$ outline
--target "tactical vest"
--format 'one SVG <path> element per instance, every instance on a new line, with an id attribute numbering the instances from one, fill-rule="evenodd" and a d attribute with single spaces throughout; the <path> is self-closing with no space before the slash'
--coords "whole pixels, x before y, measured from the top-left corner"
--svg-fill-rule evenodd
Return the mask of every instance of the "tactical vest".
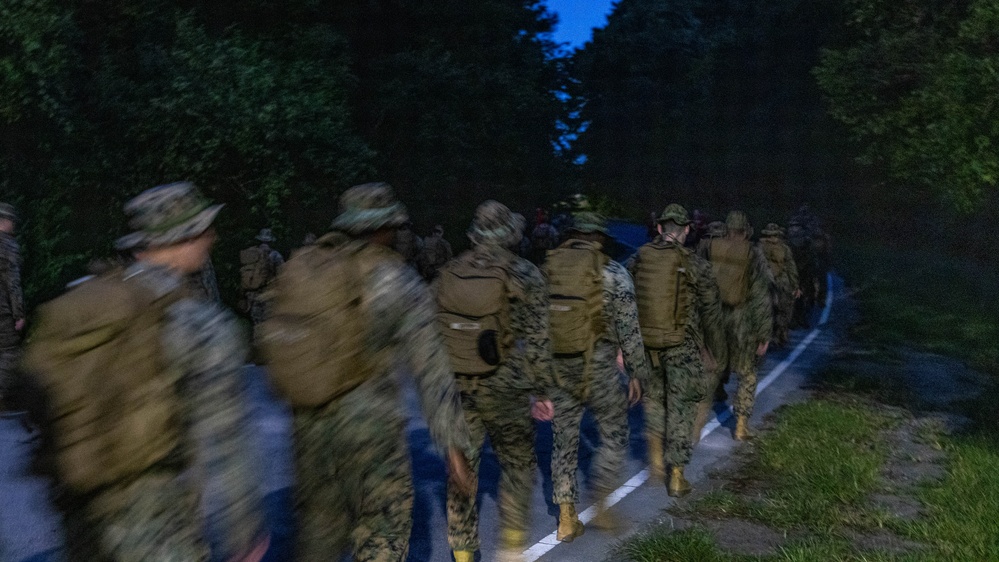
<path id="1" fill-rule="evenodd" d="M 161 343 L 161 332 L 167 307 L 181 296 L 176 292 L 160 298 L 137 278 L 126 279 L 120 268 L 81 284 L 39 308 L 37 324 L 25 352 L 23 366 L 43 384 L 49 402 L 57 469 L 61 482 L 72 490 L 85 493 L 143 472 L 171 455 L 179 445 L 180 405 L 175 386 L 181 373 L 170 372 Z"/>
<path id="2" fill-rule="evenodd" d="M 256 327 L 256 342 L 267 366 L 268 373 L 278 393 L 294 407 L 310 408 L 324 405 L 352 390 L 375 375 L 378 351 L 367 344 L 370 321 L 368 296 L 365 292 L 366 281 L 375 267 L 385 260 L 399 260 L 398 255 L 387 249 L 350 239 L 340 233 L 331 233 L 320 238 L 315 245 L 300 249 L 282 268 L 272 286 L 271 315 Z"/>
<path id="3" fill-rule="evenodd" d="M 775 279 L 779 279 L 783 275 L 786 265 L 786 252 L 783 244 L 777 239 L 762 239 L 761 242 L 762 249 Z"/>
<path id="4" fill-rule="evenodd" d="M 666 246 L 658 244 L 647 244 L 639 248 L 634 272 L 640 329 L 646 349 L 658 350 L 681 345 L 685 339 L 691 304 L 689 284 L 692 274 L 688 269 L 688 258 L 685 250 L 677 246 Z"/>
<path id="5" fill-rule="evenodd" d="M 507 357 L 513 345 L 513 336 L 510 326 L 510 280 L 508 270 L 509 264 L 499 260 L 495 260 L 467 251 L 444 266 L 440 271 L 436 283 L 436 297 L 438 308 L 438 324 L 449 354 L 452 367 L 457 375 L 477 377 L 487 376 L 494 373 Z"/>
<path id="6" fill-rule="evenodd" d="M 254 246 L 240 251 L 240 260 L 241 290 L 246 291 L 257 291 L 264 288 L 267 284 L 275 275 L 274 266 L 270 258 L 269 252 L 263 249 L 258 246 Z"/>
<path id="7" fill-rule="evenodd" d="M 549 252 L 543 269 L 548 282 L 550 302 L 550 330 L 554 355 L 577 355 L 591 353 L 596 342 L 604 333 L 606 328 L 603 313 L 603 273 L 609 259 L 601 250 L 601 243 L 578 240 L 569 240 L 556 249 Z"/>
<path id="8" fill-rule="evenodd" d="M 736 240 L 725 238 L 711 240 L 709 248 L 709 259 L 713 266 L 723 303 L 730 306 L 738 306 L 744 302 L 748 294 L 749 276 L 749 270 L 751 263 L 752 242 L 745 240 Z"/>

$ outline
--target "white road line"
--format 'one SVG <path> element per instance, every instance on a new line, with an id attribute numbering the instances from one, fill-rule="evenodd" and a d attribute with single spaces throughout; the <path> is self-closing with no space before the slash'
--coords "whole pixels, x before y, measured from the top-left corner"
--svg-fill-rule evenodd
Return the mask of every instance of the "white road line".
<path id="1" fill-rule="evenodd" d="M 772 369 L 764 379 L 758 383 L 756 395 L 758 395 L 783 373 L 801 355 L 820 333 L 821 329 L 817 326 L 804 338 L 786 359 Z M 607 501 L 609 507 L 615 504 L 646 482 L 649 475 L 648 467 L 646 467 L 609 495 Z M 534 562 L 562 543 L 556 539 L 557 531 L 543 538 L 523 553 L 528 562 Z M 727 421 L 732 415 L 730 410 L 726 409 L 705 425 L 701 433 L 701 440 L 705 439 L 708 435 Z M 832 285 L 834 281 L 830 272 L 827 276 L 827 293 L 825 306 L 818 323 L 820 327 L 827 323 L 830 315 L 833 298 Z M 591 521 L 598 511 L 595 503 L 579 514 L 579 519 L 585 524 Z"/>

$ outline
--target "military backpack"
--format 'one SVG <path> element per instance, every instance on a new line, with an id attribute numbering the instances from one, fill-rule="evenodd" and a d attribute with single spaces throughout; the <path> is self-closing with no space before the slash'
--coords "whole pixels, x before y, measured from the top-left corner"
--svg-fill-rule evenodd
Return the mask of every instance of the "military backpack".
<path id="1" fill-rule="evenodd" d="M 596 342 L 605 333 L 603 287 L 603 273 L 609 259 L 602 251 L 599 243 L 580 240 L 569 240 L 556 249 L 549 252 L 543 269 L 548 282 L 550 303 L 550 330 L 554 355 L 577 355 L 591 353 Z"/>
<path id="2" fill-rule="evenodd" d="M 730 306 L 738 306 L 745 301 L 748 293 L 749 279 L 749 270 L 751 265 L 752 243 L 748 240 L 736 240 L 724 238 L 711 239 L 708 252 L 708 257 L 714 268 L 722 302 Z"/>
<path id="3" fill-rule="evenodd" d="M 653 350 L 664 349 L 682 344 L 685 339 L 691 304 L 690 282 L 693 274 L 689 271 L 687 250 L 675 245 L 647 244 L 639 248 L 635 271 L 636 297 L 638 308 L 640 329 L 645 346 Z"/>
<path id="4" fill-rule="evenodd" d="M 785 271 L 787 256 L 785 246 L 780 240 L 774 239 L 763 239 L 761 242 L 761 247 L 769 265 L 774 278 L 779 279 Z"/>
<path id="5" fill-rule="evenodd" d="M 269 252 L 258 246 L 254 246 L 240 251 L 240 260 L 241 290 L 246 291 L 256 291 L 264 288 L 275 275 L 276 271 Z"/>
<path id="6" fill-rule="evenodd" d="M 482 377 L 494 373 L 507 357 L 513 345 L 513 336 L 510 326 L 511 281 L 508 271 L 509 263 L 502 259 L 467 251 L 443 266 L 435 283 L 438 310 L 437 319 L 455 373 L 460 376 Z"/>
<path id="7" fill-rule="evenodd" d="M 83 282 L 61 296 L 39 307 L 37 327 L 32 333 L 25 351 L 23 366 L 45 389 L 59 480 L 71 490 L 84 493 L 141 473 L 171 455 L 179 445 L 180 403 L 176 390 L 179 374 L 168 368 L 161 342 L 161 330 L 167 308 L 179 298 L 177 291 L 161 297 L 138 279 L 126 277 L 123 269 L 115 269 L 98 277 Z"/>
<path id="8" fill-rule="evenodd" d="M 378 351 L 367 344 L 370 320 L 365 284 L 372 270 L 385 259 L 400 259 L 393 251 L 353 240 L 340 233 L 330 233 L 318 239 L 315 245 L 302 248 L 283 265 L 272 286 L 271 315 L 257 326 L 255 334 L 256 342 L 277 392 L 294 407 L 316 407 L 324 405 L 356 388 L 376 373 Z"/>

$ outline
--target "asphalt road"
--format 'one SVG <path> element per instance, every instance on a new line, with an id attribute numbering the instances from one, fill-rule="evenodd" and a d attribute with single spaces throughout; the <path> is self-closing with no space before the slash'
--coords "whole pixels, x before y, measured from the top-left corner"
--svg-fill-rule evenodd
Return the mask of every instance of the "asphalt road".
<path id="1" fill-rule="evenodd" d="M 536 449 L 539 468 L 534 494 L 529 560 L 603 561 L 614 542 L 659 517 L 671 501 L 663 487 L 645 483 L 645 453 L 641 407 L 630 413 L 631 440 L 625 475 L 628 482 L 616 495 L 620 497 L 613 509 L 624 524 L 621 534 L 613 536 L 590 529 L 571 544 L 557 543 L 552 535 L 556 526 L 558 509 L 551 502 L 551 426 L 546 423 L 537 423 Z M 30 446 L 22 442 L 25 436 L 16 420 L 0 418 L 0 562 L 41 562 L 58 560 L 62 542 L 59 519 L 47 500 L 45 479 L 30 474 Z M 264 495 L 273 544 L 266 560 L 287 560 L 294 525 L 291 508 L 290 420 L 288 410 L 270 393 L 261 368 L 248 367 L 246 371 L 252 402 L 251 433 L 261 469 L 261 490 Z M 409 562 L 451 561 L 445 533 L 445 466 L 432 445 L 412 389 L 404 383 L 406 403 L 412 418 L 406 431 L 413 462 L 416 496 Z M 805 397 L 802 386 L 808 375 L 827 358 L 836 331 L 820 326 L 811 331 L 797 331 L 787 348 L 770 352 L 760 372 L 761 384 L 754 421 L 784 403 Z M 716 463 L 738 452 L 738 444 L 731 439 L 732 422 L 727 409 L 716 403 L 716 417 L 697 449 L 686 475 L 696 487 Z M 481 561 L 491 561 L 497 540 L 496 486 L 499 466 L 488 448 L 483 456 L 480 491 L 482 546 Z M 585 476 L 597 438 L 592 421 L 586 417 L 580 447 L 580 482 L 586 484 Z M 622 244 L 621 254 L 645 241 L 645 228 L 618 222 L 613 229 Z M 211 482 L 203 504 L 205 512 L 212 512 L 213 499 Z M 592 499 L 584 490 L 580 510 L 592 505 Z M 838 278 L 833 285 L 836 296 L 842 293 Z M 592 510 L 581 513 L 584 520 L 592 515 Z M 822 311 L 816 311 L 815 323 L 819 322 Z"/>

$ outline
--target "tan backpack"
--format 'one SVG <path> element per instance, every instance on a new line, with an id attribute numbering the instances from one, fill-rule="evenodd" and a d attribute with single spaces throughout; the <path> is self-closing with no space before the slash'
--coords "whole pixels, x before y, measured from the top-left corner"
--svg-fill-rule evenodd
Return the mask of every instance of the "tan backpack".
<path id="1" fill-rule="evenodd" d="M 491 374 L 504 362 L 513 344 L 513 335 L 510 328 L 510 316 L 509 305 L 510 297 L 508 263 L 486 258 L 468 250 L 442 267 L 435 284 L 439 327 L 450 356 L 452 368 L 456 374 L 466 376 L 483 376 Z"/>
<path id="2" fill-rule="evenodd" d="M 339 233 L 331 233 L 320 238 L 315 245 L 301 248 L 283 265 L 272 286 L 271 315 L 256 327 L 256 342 L 277 392 L 294 407 L 315 407 L 324 405 L 352 390 L 373 376 L 377 365 L 376 352 L 366 342 L 369 331 L 368 307 L 365 292 L 366 278 L 378 263 L 386 259 L 400 259 L 394 253 L 363 242 L 352 240 Z"/>
<path id="3" fill-rule="evenodd" d="M 26 348 L 23 366 L 46 389 L 58 475 L 63 484 L 78 492 L 87 492 L 142 472 L 168 456 L 179 444 L 180 407 L 175 388 L 177 373 L 168 372 L 161 344 L 161 328 L 166 308 L 180 296 L 172 294 L 159 298 L 138 280 L 125 278 L 123 270 L 118 269 L 85 282 L 39 308 L 37 325 Z"/>
<path id="4" fill-rule="evenodd" d="M 258 246 L 254 246 L 240 251 L 240 261 L 241 289 L 244 291 L 256 291 L 264 288 L 275 274 L 274 268 L 270 258 L 270 254 Z"/>
<path id="5" fill-rule="evenodd" d="M 761 244 L 762 248 L 774 278 L 779 279 L 785 270 L 786 264 L 786 252 L 783 245 L 779 240 L 773 239 L 762 239 Z"/>
<path id="6" fill-rule="evenodd" d="M 609 258 L 602 252 L 600 243 L 579 240 L 569 240 L 554 250 L 548 252 L 543 271 L 548 281 L 550 302 L 550 329 L 554 355 L 574 355 L 591 353 L 595 343 L 605 333 L 603 287 L 603 273 Z"/>
<path id="7" fill-rule="evenodd" d="M 635 270 L 636 298 L 638 307 L 640 328 L 645 347 L 654 350 L 664 349 L 682 344 L 686 337 L 686 331 L 692 296 L 689 289 L 691 274 L 688 270 L 688 258 L 684 249 L 676 246 L 666 246 L 658 244 L 647 244 L 639 248 Z"/>
<path id="8" fill-rule="evenodd" d="M 738 306 L 744 302 L 748 293 L 749 277 L 749 270 L 751 262 L 752 243 L 747 240 L 733 240 L 721 238 L 712 240 L 709 247 L 709 259 L 713 266 L 723 303 L 730 306 Z"/>

